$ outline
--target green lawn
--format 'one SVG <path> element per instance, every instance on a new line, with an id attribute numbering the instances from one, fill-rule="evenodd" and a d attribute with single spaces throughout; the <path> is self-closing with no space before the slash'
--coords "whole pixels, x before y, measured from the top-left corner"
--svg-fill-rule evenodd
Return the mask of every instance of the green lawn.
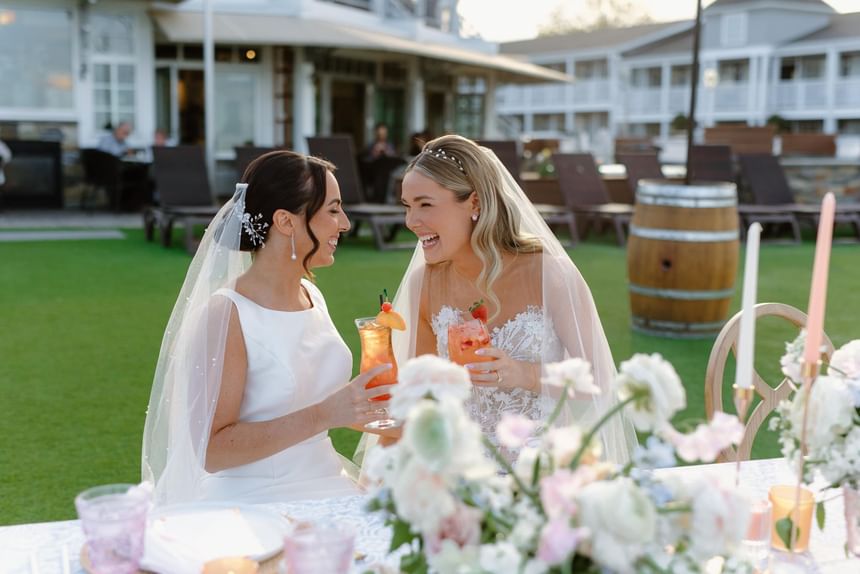
<path id="1" fill-rule="evenodd" d="M 0 244 L 0 293 L 2 328 L 0 339 L 0 524 L 74 518 L 73 495 L 94 484 L 139 480 L 140 440 L 152 376 L 163 330 L 190 259 L 179 247 L 168 250 L 144 241 L 141 231 L 131 230 L 126 241 L 92 241 Z M 583 244 L 571 253 L 593 291 L 617 362 L 636 352 L 660 352 L 673 363 L 686 384 L 689 407 L 675 422 L 694 422 L 703 418 L 703 378 L 712 340 L 670 340 L 637 335 L 629 330 L 625 250 L 599 242 Z M 357 358 L 358 342 L 352 319 L 374 311 L 377 293 L 384 287 L 394 291 L 411 253 L 378 253 L 364 240 L 342 242 L 335 267 L 319 271 L 318 282 L 327 298 L 332 316 Z M 760 300 L 779 300 L 805 309 L 814 245 L 807 243 L 798 247 L 764 246 L 761 257 Z M 830 296 L 826 328 L 837 345 L 857 336 L 857 290 L 860 285 L 860 246 L 835 246 L 832 258 Z M 766 324 L 759 328 L 757 367 L 773 376 L 784 340 L 794 336 L 790 330 Z M 335 431 L 335 442 L 342 452 L 351 453 L 358 434 L 351 431 Z M 761 432 L 754 456 L 772 456 L 777 453 L 772 438 Z"/>

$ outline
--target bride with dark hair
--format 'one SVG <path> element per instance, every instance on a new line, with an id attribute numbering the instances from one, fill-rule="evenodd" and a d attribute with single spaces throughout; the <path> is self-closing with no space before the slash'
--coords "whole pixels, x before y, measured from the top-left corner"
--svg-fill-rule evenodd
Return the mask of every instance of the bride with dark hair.
<path id="1" fill-rule="evenodd" d="M 324 297 L 311 280 L 313 268 L 333 265 L 339 235 L 351 227 L 342 209 L 339 188 L 330 162 L 287 151 L 275 151 L 257 158 L 249 166 L 233 197 L 213 219 L 193 260 L 165 332 L 143 433 L 142 479 L 154 482 L 157 504 L 209 499 L 251 502 L 269 502 L 353 494 L 360 492 L 349 474 L 350 464 L 337 455 L 326 432 L 333 427 L 354 427 L 363 430 L 364 424 L 385 417 L 386 402 L 369 402 L 385 391 L 363 388 L 368 381 L 391 366 L 380 366 L 351 380 L 352 356 L 329 317 Z"/>

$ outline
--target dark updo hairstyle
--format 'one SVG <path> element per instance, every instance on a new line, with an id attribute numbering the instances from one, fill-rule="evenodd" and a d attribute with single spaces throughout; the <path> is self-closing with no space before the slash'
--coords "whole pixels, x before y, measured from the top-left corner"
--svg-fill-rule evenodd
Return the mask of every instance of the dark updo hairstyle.
<path id="1" fill-rule="evenodd" d="M 273 213 L 280 208 L 297 215 L 304 214 L 306 230 L 313 243 L 313 247 L 301 264 L 309 274 L 308 262 L 319 248 L 319 241 L 309 226 L 309 222 L 324 204 L 326 195 L 326 173 L 335 171 L 335 166 L 326 160 L 286 150 L 280 150 L 267 153 L 258 157 L 251 162 L 243 174 L 241 182 L 248 184 L 245 200 L 245 211 L 253 218 L 260 216 L 258 220 L 264 242 L 273 223 Z M 242 231 L 240 250 L 253 252 L 263 247 L 261 242 L 254 243 L 250 235 Z"/>

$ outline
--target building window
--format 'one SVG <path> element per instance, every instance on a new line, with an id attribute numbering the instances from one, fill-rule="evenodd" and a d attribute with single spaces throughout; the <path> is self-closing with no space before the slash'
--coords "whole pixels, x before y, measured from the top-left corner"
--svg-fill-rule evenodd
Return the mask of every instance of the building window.
<path id="1" fill-rule="evenodd" d="M 826 61 L 825 55 L 816 55 L 814 56 L 809 56 L 786 58 L 782 58 L 780 62 L 780 81 L 788 81 L 802 79 L 806 80 L 821 79 L 825 77 Z"/>
<path id="2" fill-rule="evenodd" d="M 556 114 L 535 114 L 533 117 L 532 131 L 539 132 L 564 132 L 565 119 L 563 113 L 558 113 Z"/>
<path id="3" fill-rule="evenodd" d="M 860 118 L 855 118 L 851 119 L 843 119 L 838 121 L 838 134 L 855 135 L 860 135 Z"/>
<path id="4" fill-rule="evenodd" d="M 660 123 L 630 123 L 627 130 L 629 136 L 636 137 L 658 137 L 660 134 Z"/>
<path id="5" fill-rule="evenodd" d="M 215 90 L 217 94 L 215 101 L 216 132 L 215 137 L 217 151 L 230 151 L 235 147 L 254 144 L 255 138 L 255 107 L 254 103 L 258 101 L 258 73 L 254 70 L 249 69 L 245 71 L 228 71 L 220 70 L 215 76 Z"/>
<path id="6" fill-rule="evenodd" d="M 677 65 L 671 67 L 671 71 L 670 82 L 673 87 L 686 87 L 690 86 L 691 69 L 691 65 Z"/>
<path id="7" fill-rule="evenodd" d="M 747 40 L 747 13 L 723 14 L 721 21 L 721 45 L 725 47 L 739 46 L 745 44 Z"/>
<path id="8" fill-rule="evenodd" d="M 134 46 L 135 38 L 134 15 L 106 14 L 92 13 L 88 16 L 89 28 L 91 35 L 92 49 L 95 54 L 104 54 L 134 56 L 135 51 Z"/>
<path id="9" fill-rule="evenodd" d="M 648 68 L 634 68 L 632 71 L 632 85 L 637 88 L 659 88 L 661 85 L 662 71 L 660 67 L 650 67 Z"/>
<path id="10" fill-rule="evenodd" d="M 134 124 L 135 112 L 135 65 L 127 63 L 95 63 L 93 69 L 94 126 L 96 130 L 110 129 L 119 123 L 126 121 Z"/>
<path id="11" fill-rule="evenodd" d="M 723 84 L 732 84 L 747 83 L 749 79 L 749 60 L 726 60 L 719 62 L 718 72 L 719 82 Z"/>
<path id="12" fill-rule="evenodd" d="M 856 78 L 860 77 L 860 51 L 854 52 L 845 52 L 840 55 L 840 77 L 846 77 Z"/>
<path id="13" fill-rule="evenodd" d="M 606 79 L 608 76 L 608 67 L 607 60 L 603 59 L 596 60 L 589 60 L 577 61 L 575 64 L 575 78 L 583 80 L 597 80 Z"/>
<path id="14" fill-rule="evenodd" d="M 3 17 L 0 25 L 0 75 L 0 108 L 47 109 L 70 111 L 74 109 L 72 61 L 72 47 L 73 29 L 70 11 L 59 9 L 22 9 L 0 8 Z"/>
<path id="15" fill-rule="evenodd" d="M 824 132 L 823 120 L 797 120 L 789 122 L 791 133 L 813 133 L 818 134 Z"/>
<path id="16" fill-rule="evenodd" d="M 542 63 L 538 65 L 562 73 L 566 73 L 566 66 L 565 62 L 553 62 L 549 63 Z"/>

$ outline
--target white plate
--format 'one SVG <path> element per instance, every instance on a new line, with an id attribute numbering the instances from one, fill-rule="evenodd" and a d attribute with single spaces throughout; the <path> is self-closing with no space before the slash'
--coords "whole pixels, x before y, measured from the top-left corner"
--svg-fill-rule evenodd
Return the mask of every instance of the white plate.
<path id="1" fill-rule="evenodd" d="M 282 550 L 284 536 L 289 527 L 285 518 L 262 507 L 237 504 L 208 502 L 167 506 L 152 511 L 148 519 L 147 544 L 141 567 L 162 572 L 169 562 L 181 563 L 191 569 L 209 560 L 231 556 L 246 556 L 257 561 L 267 560 Z M 176 555 L 177 560 L 173 561 L 171 555 Z"/>

